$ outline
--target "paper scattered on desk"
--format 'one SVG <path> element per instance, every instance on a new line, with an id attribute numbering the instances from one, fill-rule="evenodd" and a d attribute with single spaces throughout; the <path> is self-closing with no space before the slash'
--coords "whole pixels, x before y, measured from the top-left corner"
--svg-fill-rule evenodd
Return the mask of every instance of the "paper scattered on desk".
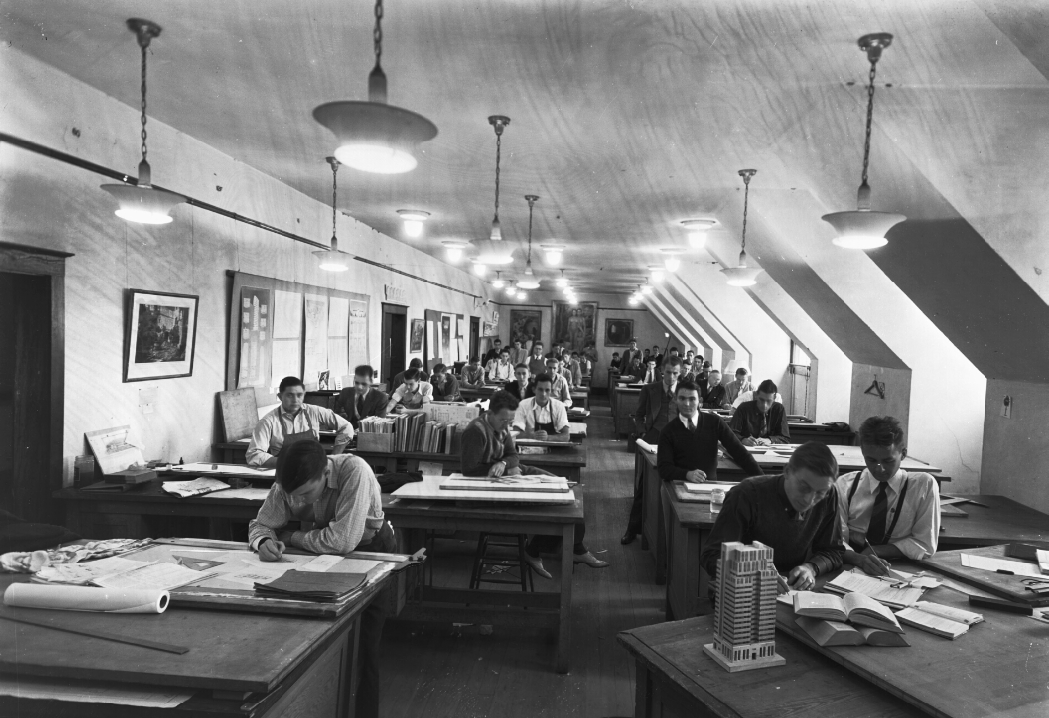
<path id="1" fill-rule="evenodd" d="M 244 475 L 275 478 L 275 468 L 260 468 L 239 464 L 224 464 L 197 462 L 173 466 L 171 471 L 175 473 L 200 474 L 213 474 L 217 476 L 228 475 Z"/>
<path id="2" fill-rule="evenodd" d="M 204 498 L 231 499 L 242 499 L 264 501 L 268 495 L 271 489 L 259 488 L 244 488 L 240 489 L 231 489 L 208 493 Z"/>
<path id="3" fill-rule="evenodd" d="M 73 681 L 66 679 L 55 680 L 32 678 L 23 675 L 16 677 L 0 677 L 0 696 L 8 696 L 26 700 L 47 700 L 65 702 L 117 704 L 155 708 L 172 708 L 186 701 L 197 693 L 196 689 L 184 691 L 172 688 L 140 688 L 127 684 L 105 683 L 94 681 Z"/>
<path id="4" fill-rule="evenodd" d="M 418 465 L 418 470 L 424 475 L 429 475 L 440 476 L 443 471 L 443 464 L 436 462 L 420 461 Z"/>
<path id="5" fill-rule="evenodd" d="M 1037 564 L 1028 563 L 964 553 L 961 553 L 961 562 L 963 566 L 994 572 L 1001 570 L 1010 572 L 1015 575 L 1034 577 L 1040 577 L 1042 574 Z"/>
<path id="6" fill-rule="evenodd" d="M 201 477 L 193 480 L 185 481 L 171 481 L 163 482 L 162 487 L 165 492 L 184 498 L 206 494 L 231 489 L 229 485 L 222 481 L 215 479 Z"/>
<path id="7" fill-rule="evenodd" d="M 333 566 L 341 562 L 343 558 L 337 555 L 320 555 L 305 565 L 298 567 L 299 570 L 308 571 L 323 572 L 327 571 Z"/>
<path id="8" fill-rule="evenodd" d="M 117 557 L 109 557 L 101 560 L 85 563 L 54 564 L 40 569 L 34 576 L 32 580 L 36 582 L 58 583 L 63 584 L 82 585 L 112 574 L 126 571 L 139 567 L 141 563 Z"/>
<path id="9" fill-rule="evenodd" d="M 924 589 L 915 587 L 901 588 L 894 588 L 891 583 L 862 573 L 843 572 L 823 586 L 825 590 L 843 595 L 850 592 L 860 593 L 893 608 L 910 606 L 921 599 Z"/>
<path id="10" fill-rule="evenodd" d="M 142 564 L 131 570 L 94 579 L 93 583 L 105 588 L 124 589 L 153 589 L 170 590 L 200 580 L 206 576 L 200 572 L 177 564 L 163 563 L 156 563 Z"/>

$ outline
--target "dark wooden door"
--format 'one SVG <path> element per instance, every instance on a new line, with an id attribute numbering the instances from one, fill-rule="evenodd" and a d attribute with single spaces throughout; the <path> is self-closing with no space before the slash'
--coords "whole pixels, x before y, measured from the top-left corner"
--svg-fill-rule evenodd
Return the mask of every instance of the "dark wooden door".
<path id="1" fill-rule="evenodd" d="M 467 359 L 468 362 L 469 357 L 477 356 L 479 353 L 480 317 L 470 317 L 469 351 Z"/>
<path id="2" fill-rule="evenodd" d="M 401 372 L 406 368 L 407 343 L 407 306 L 382 303 L 382 353 L 381 380 L 388 383 L 397 374 Z"/>

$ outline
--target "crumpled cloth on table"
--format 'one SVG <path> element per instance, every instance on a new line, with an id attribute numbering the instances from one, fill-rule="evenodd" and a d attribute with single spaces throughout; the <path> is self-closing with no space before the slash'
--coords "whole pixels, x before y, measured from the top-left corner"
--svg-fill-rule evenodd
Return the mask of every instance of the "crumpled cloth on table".
<path id="1" fill-rule="evenodd" d="M 11 573 L 35 573 L 44 567 L 52 564 L 75 563 L 118 555 L 142 548 L 150 544 L 153 539 L 109 539 L 79 544 L 74 544 L 44 551 L 40 550 L 32 552 L 13 552 L 0 555 L 0 571 Z"/>

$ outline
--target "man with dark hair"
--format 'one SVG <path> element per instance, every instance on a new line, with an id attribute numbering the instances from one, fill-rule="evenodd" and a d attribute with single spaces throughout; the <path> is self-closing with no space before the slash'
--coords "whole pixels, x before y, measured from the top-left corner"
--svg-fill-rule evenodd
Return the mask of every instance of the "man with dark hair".
<path id="1" fill-rule="evenodd" d="M 636 338 L 632 338 L 628 349 L 624 351 L 620 364 L 621 373 L 625 374 L 632 364 L 635 359 L 640 359 L 642 355 L 640 350 L 638 348 L 638 343 Z"/>
<path id="2" fill-rule="evenodd" d="M 546 371 L 541 373 L 547 373 L 552 377 L 553 383 L 552 397 L 564 404 L 565 408 L 570 408 L 573 404 L 569 383 L 562 374 L 560 368 L 560 359 L 550 356 L 545 359 L 546 365 Z"/>
<path id="3" fill-rule="evenodd" d="M 498 360 L 502 350 L 502 344 L 500 338 L 495 338 L 492 342 L 492 346 L 484 356 L 482 363 L 486 368 L 492 360 Z"/>
<path id="4" fill-rule="evenodd" d="M 485 369 L 481 366 L 479 357 L 475 355 L 470 357 L 468 364 L 463 367 L 461 378 L 462 385 L 469 388 L 478 388 L 483 386 L 485 382 Z"/>
<path id="5" fill-rule="evenodd" d="M 641 389 L 637 409 L 633 417 L 637 437 L 655 446 L 659 441 L 661 430 L 677 416 L 677 406 L 674 398 L 681 368 L 681 360 L 676 357 L 669 357 L 664 363 L 661 381 L 648 384 Z M 621 539 L 621 544 L 626 545 L 632 543 L 640 532 L 642 527 L 643 497 L 643 474 L 636 470 L 634 480 L 634 494 L 626 530 Z"/>
<path id="6" fill-rule="evenodd" d="M 658 471 L 662 481 L 686 481 L 696 483 L 717 480 L 718 449 L 719 441 L 728 454 L 748 476 L 758 476 L 764 473 L 751 455 L 719 415 L 699 411 L 700 395 L 699 387 L 694 382 L 687 381 L 678 383 L 675 394 L 677 418 L 666 425 L 660 433 L 658 441 Z"/>
<path id="7" fill-rule="evenodd" d="M 386 394 L 373 386 L 374 369 L 368 365 L 360 365 L 355 368 L 354 373 L 353 385 L 342 390 L 336 398 L 334 412 L 349 421 L 354 428 L 358 430 L 361 419 L 372 416 L 386 417 L 388 398 Z"/>
<path id="8" fill-rule="evenodd" d="M 610 363 L 610 369 L 620 370 L 621 365 L 621 361 L 619 352 L 613 352 Z"/>
<path id="9" fill-rule="evenodd" d="M 644 373 L 641 379 L 641 383 L 648 385 L 657 384 L 660 380 L 660 372 L 658 368 L 658 359 L 652 355 L 647 355 L 645 362 Z"/>
<path id="10" fill-rule="evenodd" d="M 392 395 L 387 406 L 387 411 L 399 414 L 414 410 L 421 410 L 432 401 L 433 386 L 423 378 L 422 370 L 418 368 L 410 368 L 404 373 L 403 382 Z"/>
<path id="11" fill-rule="evenodd" d="M 513 366 L 515 366 L 520 363 L 527 360 L 528 354 L 527 350 L 522 347 L 522 343 L 518 338 L 512 342 L 513 346 L 509 349 L 510 355 L 510 361 Z"/>
<path id="12" fill-rule="evenodd" d="M 445 364 L 439 363 L 433 367 L 430 383 L 432 387 L 433 401 L 452 402 L 461 401 L 458 379 L 449 371 Z"/>
<path id="13" fill-rule="evenodd" d="M 703 360 L 695 374 L 695 381 L 700 388 L 701 392 L 705 392 L 708 381 L 708 376 L 711 366 L 710 360 Z"/>
<path id="14" fill-rule="evenodd" d="M 891 416 L 877 416 L 866 419 L 859 428 L 858 439 L 867 469 L 842 475 L 836 482 L 842 535 L 846 542 L 844 563 L 857 566 L 870 575 L 887 575 L 889 566 L 887 559 L 903 558 L 918 561 L 932 556 L 937 550 L 940 525 L 940 502 L 937 482 L 929 473 L 904 471 L 900 466 L 907 453 L 905 434 L 899 422 Z"/>
<path id="15" fill-rule="evenodd" d="M 553 377 L 545 373 L 536 378 L 534 389 L 534 397 L 522 400 L 516 410 L 513 422 L 514 428 L 520 431 L 522 438 L 568 442 L 570 431 L 566 408 L 559 401 L 552 401 Z"/>
<path id="16" fill-rule="evenodd" d="M 527 364 L 523 363 L 519 363 L 515 368 L 514 373 L 515 380 L 506 384 L 503 389 L 520 401 L 534 396 L 534 383 L 530 381 L 530 372 Z"/>
<path id="17" fill-rule="evenodd" d="M 712 579 L 716 576 L 716 566 L 723 543 L 737 541 L 748 543 L 759 541 L 774 549 L 774 562 L 780 574 L 779 593 L 789 590 L 812 590 L 816 577 L 841 567 L 843 547 L 841 539 L 836 488 L 837 462 L 826 444 L 812 441 L 795 449 L 782 475 L 748 478 L 730 490 L 701 553 L 701 565 Z"/>
<path id="18" fill-rule="evenodd" d="M 532 352 L 528 359 L 528 364 L 529 370 L 532 376 L 536 376 L 546 370 L 546 363 L 543 354 L 543 350 L 544 346 L 542 342 L 537 340 L 532 344 Z"/>
<path id="19" fill-rule="evenodd" d="M 495 358 L 486 363 L 486 379 L 488 383 L 503 383 L 511 379 L 513 371 L 513 366 L 510 362 L 509 355 L 509 350 L 502 349 Z"/>
<path id="20" fill-rule="evenodd" d="M 397 551 L 397 541 L 392 527 L 385 519 L 382 508 L 381 489 L 370 467 L 361 458 L 349 454 L 327 457 L 319 441 L 304 440 L 295 443 L 279 455 L 275 481 L 257 517 L 249 523 L 249 544 L 262 561 L 279 562 L 286 547 L 292 547 L 319 554 L 340 555 L 353 551 L 393 553 Z M 372 602 L 362 613 L 359 636 L 361 672 L 355 715 L 374 717 L 379 715 L 379 693 L 378 652 L 385 616 L 381 597 Z M 290 522 L 300 522 L 299 530 L 289 530 Z M 312 524 L 312 529 L 302 530 L 304 523 Z"/>
<path id="21" fill-rule="evenodd" d="M 389 392 L 393 392 L 404 383 L 404 377 L 407 371 L 414 369 L 420 370 L 420 379 L 425 382 L 429 377 L 423 366 L 423 361 L 419 358 L 414 358 L 410 361 L 408 369 L 395 375 L 389 386 Z"/>
<path id="22" fill-rule="evenodd" d="M 570 353 L 567 366 L 569 373 L 572 387 L 581 387 L 583 384 L 583 376 L 589 374 L 589 367 L 588 365 L 585 373 L 583 369 L 584 364 L 587 360 L 580 356 L 578 352 L 574 351 Z"/>
<path id="23" fill-rule="evenodd" d="M 737 398 L 742 394 L 746 392 L 751 391 L 751 387 L 748 368 L 744 367 L 738 367 L 735 371 L 735 379 L 726 386 L 726 400 L 729 405 L 733 405 Z"/>
<path id="24" fill-rule="evenodd" d="M 701 408 L 712 410 L 727 408 L 729 405 L 726 399 L 726 391 L 725 387 L 721 385 L 721 376 L 720 371 L 713 369 L 708 372 L 708 383 L 703 394 L 703 407 Z"/>
<path id="25" fill-rule="evenodd" d="M 305 389 L 302 381 L 296 377 L 285 377 L 281 382 L 278 395 L 281 404 L 262 418 L 254 429 L 246 451 L 246 461 L 249 466 L 272 468 L 276 466 L 278 455 L 283 448 L 305 439 L 319 440 L 321 430 L 336 431 L 333 454 L 341 454 L 354 436 L 354 428 L 347 420 L 329 409 L 304 403 Z"/>
<path id="26" fill-rule="evenodd" d="M 490 400 L 489 410 L 471 422 L 463 432 L 461 447 L 461 464 L 463 474 L 467 476 L 488 476 L 493 477 L 527 475 L 550 475 L 547 470 L 521 465 L 509 427 L 520 404 L 515 398 L 505 391 L 496 391 Z M 541 576 L 548 579 L 552 576 L 543 566 L 540 553 L 557 550 L 561 539 L 557 537 L 536 535 L 529 540 L 525 552 L 526 562 Z M 608 563 L 597 559 L 584 545 L 585 525 L 581 523 L 575 526 L 574 563 L 582 563 L 594 568 L 606 567 Z"/>
<path id="27" fill-rule="evenodd" d="M 758 387 L 753 400 L 744 402 L 737 407 L 730 422 L 730 426 L 745 446 L 780 444 L 790 443 L 790 435 L 784 407 L 781 403 L 775 401 L 777 390 L 776 384 L 770 380 L 764 380 Z"/>

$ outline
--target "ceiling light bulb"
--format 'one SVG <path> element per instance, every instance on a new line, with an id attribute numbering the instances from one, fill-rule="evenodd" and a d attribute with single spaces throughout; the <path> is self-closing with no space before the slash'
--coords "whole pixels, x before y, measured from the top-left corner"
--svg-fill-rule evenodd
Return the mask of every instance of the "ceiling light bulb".
<path id="1" fill-rule="evenodd" d="M 637 296 L 632 294 L 628 299 L 628 303 L 633 306 L 638 304 L 639 300 Z"/>
<path id="2" fill-rule="evenodd" d="M 578 304 L 578 299 L 575 295 L 571 295 L 567 300 L 569 304 L 574 306 Z"/>
<path id="3" fill-rule="evenodd" d="M 408 237 L 415 238 L 421 237 L 423 233 L 423 222 L 430 216 L 428 212 L 417 210 L 410 210 L 403 209 L 397 210 L 397 214 L 404 220 L 404 229 L 405 233 Z"/>
<path id="4" fill-rule="evenodd" d="M 538 289 L 540 286 L 540 282 L 536 280 L 532 279 L 531 280 L 519 281 L 517 283 L 518 288 L 525 289 Z"/>
<path id="5" fill-rule="evenodd" d="M 672 273 L 677 272 L 680 268 L 681 264 L 681 260 L 676 257 L 670 256 L 664 260 L 665 267 L 667 271 Z"/>
<path id="6" fill-rule="evenodd" d="M 688 233 L 689 246 L 693 249 L 704 249 L 707 235 L 705 231 L 693 231 Z"/>
<path id="7" fill-rule="evenodd" d="M 330 249 L 314 251 L 313 254 L 318 260 L 320 269 L 332 272 L 341 272 L 349 270 L 349 261 L 352 256 L 339 250 L 337 238 L 333 235 Z"/>
<path id="8" fill-rule="evenodd" d="M 651 293 L 653 289 L 651 285 L 646 283 L 640 287 L 640 293 L 643 295 L 647 295 Z"/>
<path id="9" fill-rule="evenodd" d="M 651 267 L 651 278 L 652 282 L 656 283 L 660 283 L 664 280 L 665 274 L 663 267 Z"/>
<path id="10" fill-rule="evenodd" d="M 501 288 L 505 286 L 504 280 L 502 280 L 499 272 L 497 272 L 497 278 L 492 282 L 492 286 L 496 288 Z"/>
<path id="11" fill-rule="evenodd" d="M 556 286 L 561 287 L 559 288 L 564 288 L 568 286 L 568 279 L 564 276 L 563 271 L 561 277 L 556 280 Z"/>
<path id="12" fill-rule="evenodd" d="M 563 294 L 568 295 L 572 294 L 574 292 L 573 291 L 572 287 L 565 285 L 566 286 L 562 286 L 562 290 Z"/>
<path id="13" fill-rule="evenodd" d="M 449 262 L 453 263 L 457 263 L 462 260 L 465 250 L 469 247 L 469 243 L 458 240 L 445 240 L 440 243 L 446 248 L 446 255 Z"/>
<path id="14" fill-rule="evenodd" d="M 511 297 L 513 297 L 517 294 L 517 290 L 515 286 L 511 284 L 511 285 L 507 286 L 506 290 L 506 294 Z"/>
<path id="15" fill-rule="evenodd" d="M 473 272 L 476 276 L 480 277 L 484 276 L 487 270 L 487 266 L 480 262 L 473 262 Z"/>
<path id="16" fill-rule="evenodd" d="M 518 291 L 517 295 L 517 299 L 524 301 L 527 297 L 527 296 L 526 292 L 522 291 Z"/>

